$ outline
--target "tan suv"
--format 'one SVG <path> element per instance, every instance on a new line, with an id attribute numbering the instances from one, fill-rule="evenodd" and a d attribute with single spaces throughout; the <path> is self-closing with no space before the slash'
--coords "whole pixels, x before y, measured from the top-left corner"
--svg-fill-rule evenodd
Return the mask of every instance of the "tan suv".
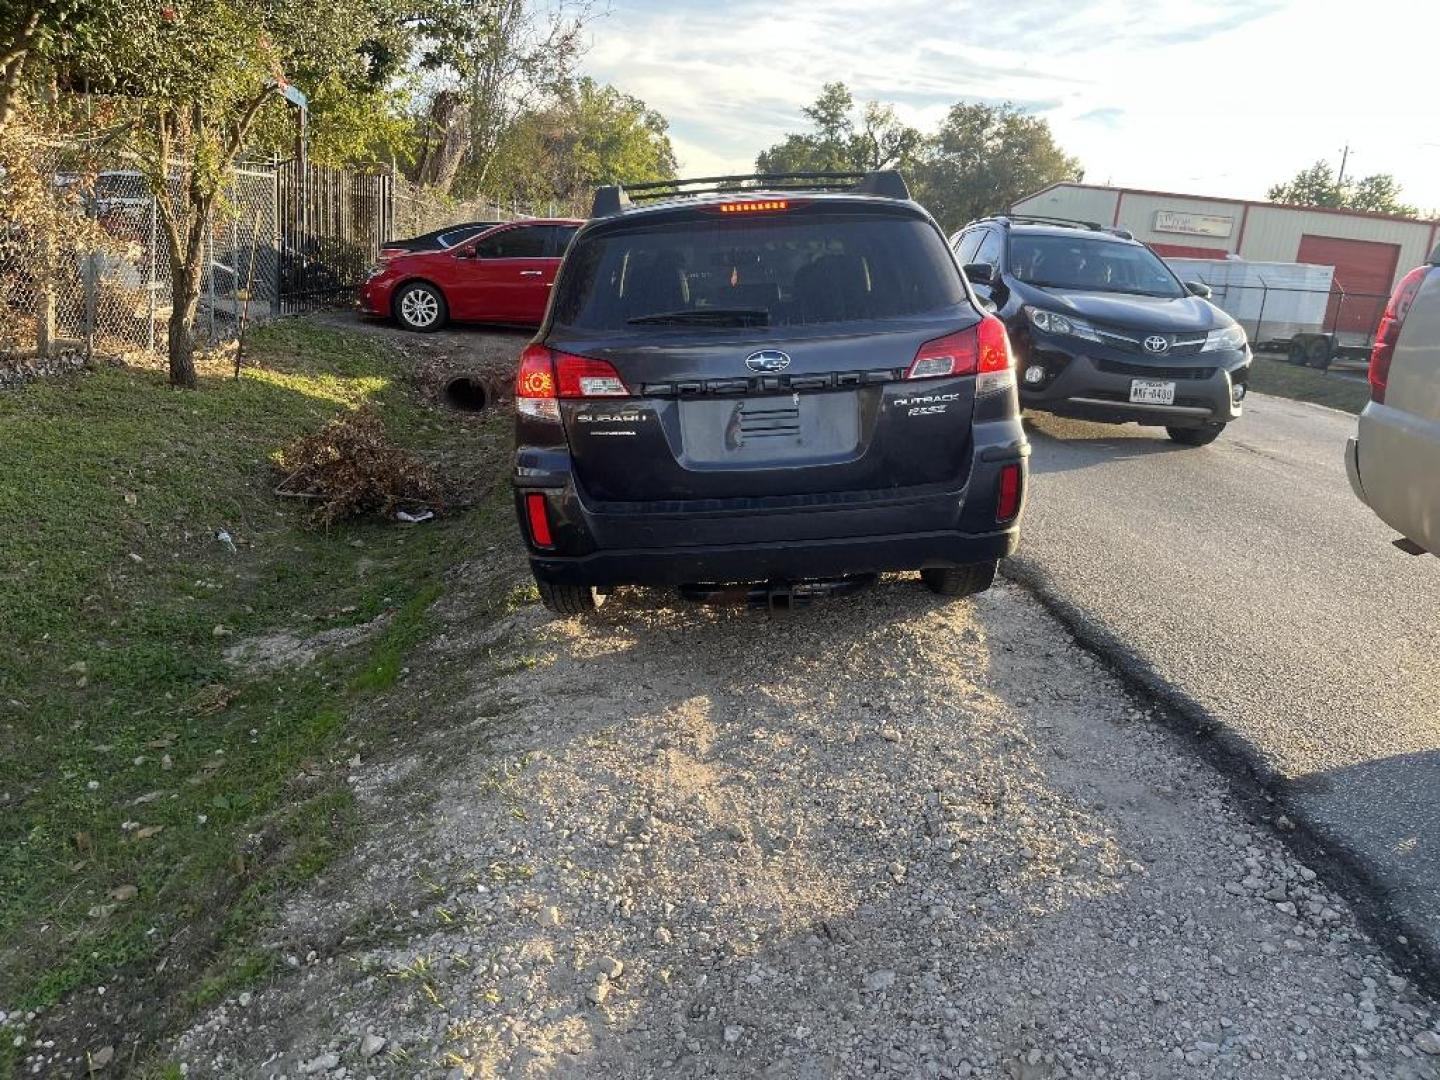
<path id="1" fill-rule="evenodd" d="M 1440 553 L 1440 251 L 1438 247 L 1427 264 L 1411 271 L 1399 282 L 1383 314 L 1372 353 L 1369 374 L 1372 399 L 1360 416 L 1357 436 L 1348 440 L 1346 451 L 1347 472 L 1355 493 L 1401 536 L 1395 545 L 1411 554 Z"/>

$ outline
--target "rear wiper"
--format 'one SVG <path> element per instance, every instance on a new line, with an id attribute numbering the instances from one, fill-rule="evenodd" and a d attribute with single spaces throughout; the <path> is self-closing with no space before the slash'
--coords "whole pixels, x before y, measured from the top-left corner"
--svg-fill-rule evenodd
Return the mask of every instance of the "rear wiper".
<path id="1" fill-rule="evenodd" d="M 699 325 L 710 324 L 734 326 L 768 326 L 769 312 L 765 309 L 743 308 L 701 308 L 651 313 L 627 319 L 627 324 L 636 325 Z"/>

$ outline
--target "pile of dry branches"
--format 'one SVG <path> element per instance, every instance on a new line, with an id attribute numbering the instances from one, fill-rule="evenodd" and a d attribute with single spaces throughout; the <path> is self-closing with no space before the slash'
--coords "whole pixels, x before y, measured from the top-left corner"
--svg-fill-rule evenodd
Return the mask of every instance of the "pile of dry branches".
<path id="1" fill-rule="evenodd" d="M 316 433 L 301 438 L 278 453 L 273 467 L 279 480 L 276 494 L 315 501 L 312 518 L 317 525 L 327 526 L 372 511 L 391 518 L 398 510 L 413 511 L 438 508 L 442 495 L 440 483 L 426 463 L 391 442 L 379 417 L 367 407 L 332 420 Z"/>

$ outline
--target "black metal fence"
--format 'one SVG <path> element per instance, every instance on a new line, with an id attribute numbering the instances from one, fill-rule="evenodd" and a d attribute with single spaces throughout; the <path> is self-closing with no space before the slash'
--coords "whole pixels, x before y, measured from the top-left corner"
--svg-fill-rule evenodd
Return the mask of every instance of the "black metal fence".
<path id="1" fill-rule="evenodd" d="M 357 172 L 289 161 L 274 168 L 276 215 L 279 226 L 274 270 L 281 313 L 293 313 L 348 303 L 377 259 L 381 244 L 392 237 L 392 177 L 385 172 Z"/>

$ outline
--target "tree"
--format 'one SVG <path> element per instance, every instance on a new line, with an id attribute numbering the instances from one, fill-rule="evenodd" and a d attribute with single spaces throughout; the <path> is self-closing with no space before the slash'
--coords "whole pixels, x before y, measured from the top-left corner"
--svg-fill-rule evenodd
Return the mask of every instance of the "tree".
<path id="1" fill-rule="evenodd" d="M 1335 173 L 1330 165 L 1322 160 L 1296 174 L 1290 181 L 1272 186 L 1267 193 L 1267 198 L 1274 202 L 1306 206 L 1337 208 L 1343 206 L 1343 190 L 1336 180 Z"/>
<path id="2" fill-rule="evenodd" d="M 1414 205 L 1402 202 L 1400 198 L 1401 186 L 1392 174 L 1372 174 L 1361 179 L 1349 189 L 1347 206 L 1358 210 L 1412 217 L 1418 216 L 1418 209 Z"/>
<path id="3" fill-rule="evenodd" d="M 420 38 L 419 65 L 432 79 L 433 89 L 421 119 L 421 146 L 415 173 L 416 182 L 448 195 L 466 165 L 468 186 L 479 190 L 486 184 L 501 140 L 522 114 L 559 95 L 569 83 L 583 44 L 583 30 L 592 15 L 588 0 L 561 0 L 546 8 L 530 0 L 433 0 L 426 16 L 417 23 Z"/>
<path id="4" fill-rule="evenodd" d="M 206 243 L 238 155 L 264 114 L 286 109 L 277 91 L 291 79 L 301 86 L 348 85 L 373 88 L 388 80 L 393 72 L 376 62 L 374 42 L 390 18 L 381 12 L 381 0 L 329 0 L 321 5 L 278 0 L 125 0 L 125 18 L 82 48 L 58 53 L 51 59 L 73 83 L 81 80 L 124 103 L 124 116 L 113 136 L 137 156 L 155 197 L 158 218 L 168 249 L 172 292 L 168 340 L 170 382 L 179 388 L 196 386 L 193 332 L 203 274 Z"/>
<path id="5" fill-rule="evenodd" d="M 1271 201 L 1291 205 L 1350 209 L 1414 217 L 1418 214 L 1417 208 L 1400 200 L 1401 186 L 1392 174 L 1374 174 L 1352 182 L 1340 182 L 1328 162 L 1321 160 L 1297 173 L 1291 180 L 1272 186 L 1266 194 Z"/>
<path id="6" fill-rule="evenodd" d="M 1027 114 L 1008 102 L 997 107 L 980 103 L 960 103 L 953 106 L 936 134 L 926 143 L 916 178 L 916 197 L 927 206 L 947 230 L 956 229 L 976 217 L 1002 211 L 1019 198 L 1055 182 L 1082 180 L 1084 172 L 1077 159 L 1068 155 L 1056 144 L 1047 120 Z"/>
<path id="7" fill-rule="evenodd" d="M 853 98 L 843 83 L 826 84 L 816 102 L 802 111 L 812 124 L 811 131 L 791 134 L 757 155 L 756 172 L 861 171 L 896 168 L 908 174 L 914 194 L 950 229 L 985 213 L 1002 210 L 1019 197 L 1059 180 L 1077 180 L 1084 176 L 1078 162 L 1056 146 L 1047 121 L 1024 113 L 1012 105 L 956 104 L 937 132 L 929 137 L 900 121 L 891 105 L 869 102 L 862 108 L 857 125 Z"/>
<path id="8" fill-rule="evenodd" d="M 760 173 L 780 173 L 822 171 L 858 171 L 911 166 L 924 140 L 919 132 L 900 121 L 891 106 L 869 101 L 864 107 L 858 129 L 854 119 L 854 98 L 842 82 L 825 84 L 815 103 L 801 110 L 813 126 L 810 132 L 787 135 L 784 140 L 761 152 L 756 159 L 756 171 Z"/>
<path id="9" fill-rule="evenodd" d="M 666 119 L 639 99 L 585 77 L 567 87 L 554 105 L 525 113 L 510 127 L 497 151 L 493 180 L 487 189 L 495 196 L 532 205 L 555 203 L 582 214 L 596 185 L 618 181 L 634 183 L 675 179 L 676 162 Z"/>
<path id="10" fill-rule="evenodd" d="M 83 49 L 90 49 L 95 55 L 95 66 L 103 72 L 108 58 L 94 47 L 111 26 L 123 18 L 127 5 L 124 0 L 3 0 L 0 4 L 0 133 L 10 124 L 21 98 L 23 85 L 37 58 L 71 55 Z"/>

